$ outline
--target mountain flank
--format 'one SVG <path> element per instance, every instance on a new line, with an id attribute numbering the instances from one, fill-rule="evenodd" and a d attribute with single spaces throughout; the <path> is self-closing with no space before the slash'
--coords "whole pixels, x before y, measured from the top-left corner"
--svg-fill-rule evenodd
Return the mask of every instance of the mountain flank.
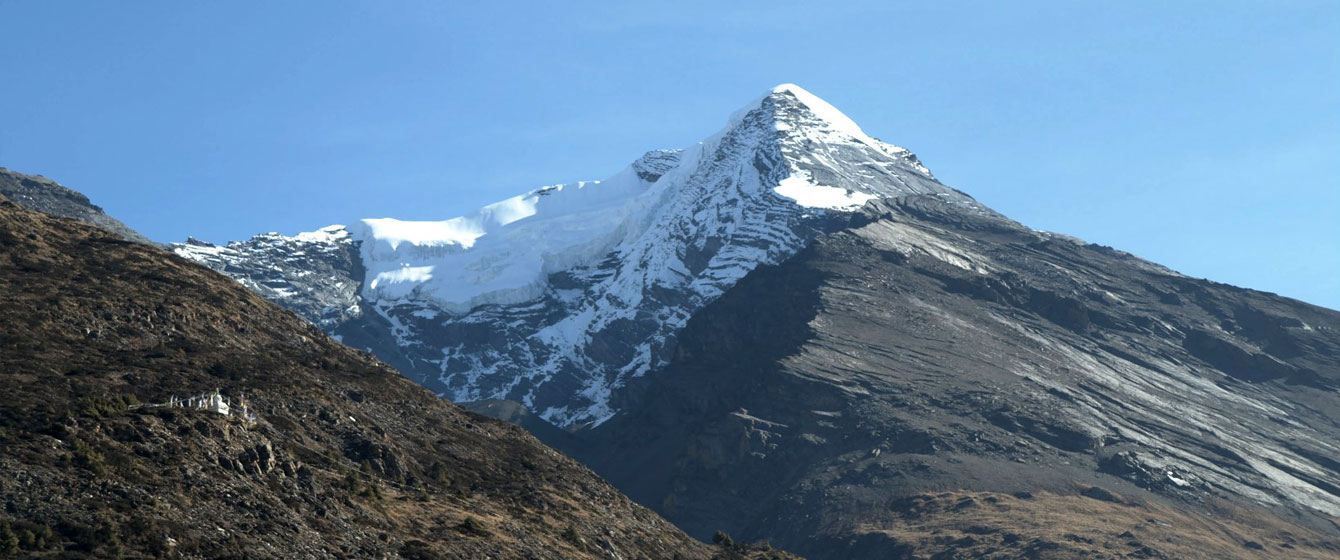
<path id="1" fill-rule="evenodd" d="M 786 557 L 763 547 L 709 545 L 693 540 L 657 515 L 637 505 L 582 466 L 543 445 L 519 428 L 467 412 L 420 388 L 374 358 L 329 339 L 313 325 L 264 300 L 232 280 L 166 252 L 74 221 L 51 217 L 0 199 L 0 473 L 0 557 L 69 558 L 700 558 Z M 191 407 L 153 405 L 216 392 L 231 402 L 228 414 Z"/>
<path id="2" fill-rule="evenodd" d="M 736 536 L 767 539 L 813 558 L 998 557 L 1334 558 L 1340 556 L 1336 522 L 1340 509 L 1340 313 L 1282 297 L 1186 277 L 1123 252 L 1043 232 L 927 195 L 872 201 L 843 226 L 779 265 L 760 267 L 687 322 L 671 363 L 639 389 L 623 414 L 580 436 L 572 452 L 638 500 L 699 536 L 723 527 Z"/>

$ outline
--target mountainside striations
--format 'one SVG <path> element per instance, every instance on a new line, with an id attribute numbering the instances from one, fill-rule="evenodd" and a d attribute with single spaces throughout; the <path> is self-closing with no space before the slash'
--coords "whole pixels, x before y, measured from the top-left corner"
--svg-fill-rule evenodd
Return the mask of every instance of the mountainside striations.
<path id="1" fill-rule="evenodd" d="M 0 198 L 0 459 L 0 556 L 63 557 L 304 558 L 636 558 L 783 557 L 782 553 L 714 547 L 695 541 L 650 511 L 636 505 L 585 468 L 543 445 L 517 427 L 469 413 L 432 395 L 368 355 L 335 342 L 308 323 L 224 277 L 154 247 L 131 242 L 85 225 L 32 212 Z M 195 408 L 142 406 L 218 390 L 233 401 L 229 416 Z"/>
<path id="2" fill-rule="evenodd" d="M 1037 231 L 928 196 L 910 196 L 871 203 L 849 223 L 782 264 L 758 269 L 688 322 L 669 366 L 651 378 L 638 403 L 569 447 L 582 459 L 642 503 L 650 504 L 695 535 L 725 527 L 738 536 L 767 539 L 814 558 L 885 558 L 896 551 L 929 555 L 946 549 L 1021 556 L 1056 547 L 1050 557 L 1119 557 L 1145 549 L 1175 558 L 1340 557 L 1335 521 L 1340 512 L 1340 313 L 1276 296 L 1188 278 L 1119 251 Z M 1157 529 L 1159 523 L 1180 523 L 1169 542 L 1120 537 Z M 926 537 L 930 527 L 970 536 L 964 547 Z M 1038 524 L 1054 514 L 1069 518 L 1050 529 Z M 1015 499 L 1015 491 L 1047 502 Z"/>

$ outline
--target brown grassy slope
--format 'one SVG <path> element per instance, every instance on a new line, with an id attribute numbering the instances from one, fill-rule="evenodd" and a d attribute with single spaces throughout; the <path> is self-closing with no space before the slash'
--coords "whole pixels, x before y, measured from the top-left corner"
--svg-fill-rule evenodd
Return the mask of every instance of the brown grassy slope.
<path id="1" fill-rule="evenodd" d="M 1259 510 L 1247 509 L 1224 502 L 1208 504 L 1203 512 L 1193 513 L 1155 502 L 1128 500 L 1114 494 L 1098 494 L 1106 500 L 1084 495 L 1046 492 L 1011 494 L 992 492 L 945 492 L 916 494 L 901 499 L 886 512 L 876 512 L 849 529 L 848 539 L 897 543 L 891 548 L 905 550 L 908 558 L 1073 559 L 1163 558 L 1197 560 L 1248 558 L 1288 560 L 1326 560 L 1340 557 L 1340 540 L 1286 523 Z"/>
<path id="2" fill-rule="evenodd" d="M 708 558 L 723 551 L 695 541 L 653 513 L 631 502 L 587 469 L 539 443 L 519 428 L 471 414 L 439 399 L 367 355 L 332 341 L 312 326 L 222 276 L 157 249 L 132 243 L 85 225 L 32 212 L 0 199 L 0 496 L 0 555 L 153 556 L 266 558 L 389 557 L 428 558 Z M 133 407 L 217 389 L 233 397 L 245 392 L 257 422 L 200 411 Z"/>

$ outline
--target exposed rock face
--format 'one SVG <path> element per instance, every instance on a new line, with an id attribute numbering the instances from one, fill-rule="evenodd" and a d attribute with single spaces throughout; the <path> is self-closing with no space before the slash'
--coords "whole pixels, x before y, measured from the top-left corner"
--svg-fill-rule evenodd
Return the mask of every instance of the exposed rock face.
<path id="1" fill-rule="evenodd" d="M 106 214 L 103 209 L 91 203 L 87 196 L 61 185 L 50 179 L 40 176 L 23 174 L 0 167 L 0 195 L 27 208 L 52 215 L 82 221 L 131 241 L 148 244 L 153 242 L 116 219 Z"/>
<path id="2" fill-rule="evenodd" d="M 761 267 L 689 321 L 670 364 L 651 379 L 637 403 L 569 448 L 624 490 L 700 537 L 720 527 L 747 538 L 766 538 L 817 558 L 883 557 L 916 543 L 864 538 L 905 523 L 904 497 L 939 490 L 1050 492 L 1098 499 L 1119 494 L 1195 512 L 1220 499 L 1326 530 L 1340 510 L 1340 313 L 1273 295 L 1192 279 L 1118 251 L 1028 229 L 1010 221 L 923 195 L 871 203 L 844 229 L 821 237 L 797 256 L 777 266 Z"/>
<path id="3" fill-rule="evenodd" d="M 364 276 L 357 245 L 343 228 L 336 227 L 290 237 L 273 233 L 258 235 L 247 241 L 220 246 L 193 239 L 173 247 L 175 252 L 231 277 L 264 297 L 285 307 L 323 328 L 329 330 L 362 315 L 358 294 Z"/>
<path id="4" fill-rule="evenodd" d="M 586 469 L 535 440 L 519 428 L 464 411 L 422 389 L 368 355 L 334 342 L 312 326 L 223 276 L 153 247 L 129 242 L 86 225 L 29 211 L 0 198 L 0 474 L 0 554 L 30 557 L 439 558 L 737 558 L 733 551 L 696 542 L 655 514 L 635 504 Z M 218 389 L 236 400 L 230 415 L 188 408 L 138 406 Z M 240 403 L 243 391 L 254 419 L 249 422 Z"/>

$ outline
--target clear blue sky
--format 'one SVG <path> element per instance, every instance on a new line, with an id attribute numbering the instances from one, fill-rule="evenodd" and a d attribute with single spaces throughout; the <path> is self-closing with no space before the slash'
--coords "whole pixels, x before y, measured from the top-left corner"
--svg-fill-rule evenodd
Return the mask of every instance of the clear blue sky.
<path id="1" fill-rule="evenodd" d="M 716 131 L 733 110 L 779 82 L 796 82 L 842 109 L 874 136 L 912 149 L 941 179 L 1026 224 L 1121 248 L 1187 273 L 1340 308 L 1340 2 L 952 2 L 935 7 L 854 1 L 837 8 L 818 2 L 608 2 L 241 2 L 0 0 L 5 37 L 0 45 L 0 166 L 48 176 L 84 192 L 116 216 L 156 240 L 173 241 L 192 235 L 218 243 L 270 230 L 291 233 L 370 216 L 439 220 L 544 184 L 610 176 L 648 148 L 687 146 Z"/>

